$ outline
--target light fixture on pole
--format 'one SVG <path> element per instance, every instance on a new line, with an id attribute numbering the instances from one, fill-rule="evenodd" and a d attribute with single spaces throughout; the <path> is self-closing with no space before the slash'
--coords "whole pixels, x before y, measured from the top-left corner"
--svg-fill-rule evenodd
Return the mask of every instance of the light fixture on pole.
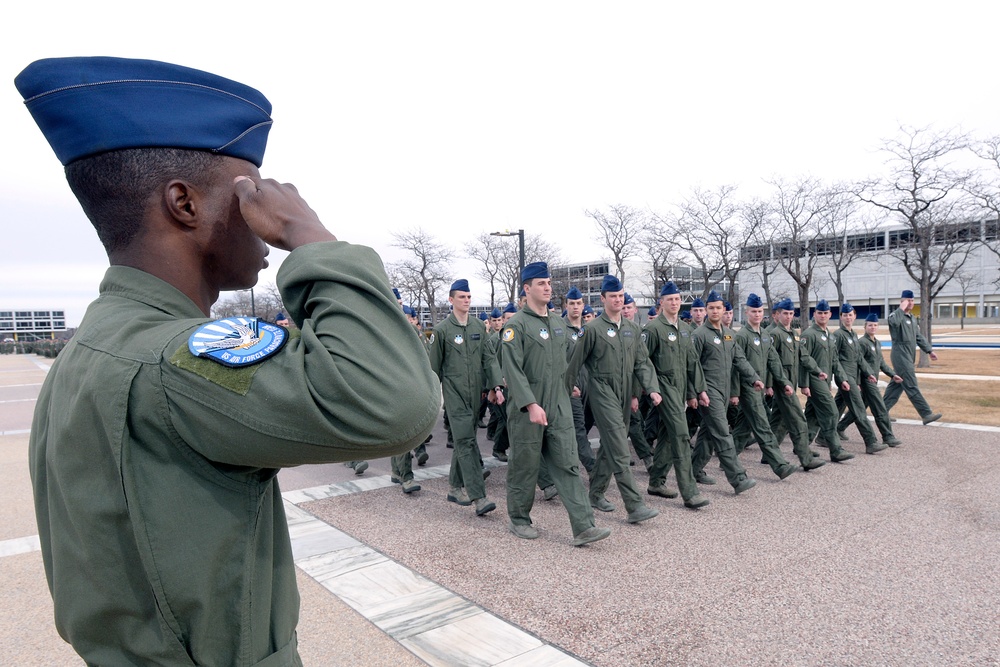
<path id="1" fill-rule="evenodd" d="M 511 237 L 515 236 L 519 237 L 519 260 L 518 279 L 519 281 L 525 265 L 525 253 L 524 230 L 520 229 L 515 232 L 508 230 L 501 232 L 491 232 L 490 235 L 500 237 Z"/>

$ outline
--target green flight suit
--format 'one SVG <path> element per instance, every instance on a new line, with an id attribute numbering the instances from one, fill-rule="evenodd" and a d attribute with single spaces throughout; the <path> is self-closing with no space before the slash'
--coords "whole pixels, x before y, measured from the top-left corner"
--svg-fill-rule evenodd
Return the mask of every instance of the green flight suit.
<path id="1" fill-rule="evenodd" d="M 574 537 L 594 526 L 594 518 L 579 472 L 579 460 L 576 452 L 569 392 L 566 387 L 567 349 L 569 337 L 565 323 L 558 316 L 539 315 L 527 307 L 517 312 L 507 323 L 501 333 L 503 373 L 510 397 L 507 415 L 510 443 L 507 473 L 507 505 L 509 520 L 516 525 L 529 525 L 540 464 L 544 460 L 552 481 L 568 513 Z M 546 413 L 547 425 L 534 424 L 530 420 L 526 407 L 534 403 L 539 405 Z"/>
<path id="2" fill-rule="evenodd" d="M 850 389 L 845 391 L 839 386 L 836 401 L 838 422 L 844 408 L 854 417 L 854 421 L 868 449 L 878 441 L 868 420 L 862 395 L 862 385 L 870 385 L 869 376 L 875 375 L 878 371 L 873 371 L 863 356 L 863 350 L 856 333 L 842 324 L 832 332 L 844 377 L 850 384 Z"/>
<path id="3" fill-rule="evenodd" d="M 402 482 L 413 480 L 413 476 L 412 461 L 414 457 L 426 452 L 426 440 L 411 451 L 407 451 L 390 458 L 392 475 Z M 417 328 L 411 327 L 420 342 L 425 353 L 429 353 L 429 346 L 426 339 Z"/>
<path id="4" fill-rule="evenodd" d="M 613 475 L 627 510 L 630 514 L 645 505 L 630 470 L 630 456 L 627 440 L 632 398 L 637 397 L 643 388 L 650 392 L 659 392 L 655 374 L 640 336 L 641 330 L 639 326 L 623 317 L 618 325 L 611 321 L 605 312 L 584 327 L 570 358 L 567 378 L 576 378 L 579 369 L 585 366 L 588 374 L 588 400 L 600 434 L 600 444 L 594 471 L 591 476 L 589 493 L 591 502 L 603 497 Z"/>
<path id="5" fill-rule="evenodd" d="M 482 463 L 477 440 L 477 422 L 482 393 L 502 384 L 502 376 L 496 358 L 496 350 L 489 342 L 483 321 L 470 316 L 466 324 L 462 325 L 452 313 L 435 327 L 430 340 L 430 366 L 441 381 L 445 407 L 453 436 L 454 444 L 449 478 L 452 488 L 465 488 L 470 501 L 486 497 Z"/>
<path id="6" fill-rule="evenodd" d="M 831 379 L 838 385 L 845 379 L 832 333 L 827 329 L 820 328 L 814 321 L 802 333 L 800 341 L 804 352 L 814 361 L 817 368 L 828 376 L 824 380 L 800 367 L 800 386 L 809 386 L 811 394 L 806 403 L 805 414 L 809 430 L 809 439 L 811 443 L 818 433 L 828 445 L 832 461 L 842 452 L 836 428 L 839 415 L 830 387 Z"/>
<path id="7" fill-rule="evenodd" d="M 799 398 L 795 395 L 787 396 L 774 385 L 773 378 L 771 385 L 774 391 L 769 425 L 778 443 L 782 441 L 786 432 L 790 435 L 794 453 L 804 467 L 808 467 L 814 457 L 810 445 L 811 441 L 808 427 Z M 820 371 L 814 360 L 802 350 L 799 336 L 790 329 L 786 329 L 776 321 L 767 330 L 782 366 L 785 378 L 802 388 L 811 386 L 811 377 L 817 375 Z"/>
<path id="8" fill-rule="evenodd" d="M 710 405 L 706 406 L 699 405 L 700 425 L 698 430 L 695 450 L 692 456 L 692 468 L 697 479 L 711 457 L 713 448 L 717 454 L 728 481 L 734 488 L 748 476 L 737 458 L 727 419 L 727 411 L 732 390 L 732 372 L 737 372 L 744 382 L 752 384 L 760 379 L 754 368 L 750 365 L 735 339 L 735 333 L 720 324 L 721 329 L 714 328 L 707 319 L 692 335 L 693 349 L 704 373 Z"/>
<path id="9" fill-rule="evenodd" d="M 654 409 L 658 415 L 657 436 L 652 465 L 649 471 L 649 487 L 663 486 L 672 465 L 683 500 L 688 501 L 699 493 L 692 471 L 690 439 L 686 415 L 686 402 L 706 390 L 704 375 L 693 349 L 690 328 L 681 321 L 670 323 L 662 312 L 648 323 L 642 334 L 650 360 L 655 370 L 662 400 Z"/>
<path id="10" fill-rule="evenodd" d="M 764 392 L 756 391 L 751 384 L 733 375 L 734 394 L 739 396 L 736 424 L 733 435 L 735 444 L 746 440 L 745 432 L 758 442 L 765 460 L 775 473 L 788 464 L 769 425 L 769 420 L 764 404 Z M 735 333 L 735 340 L 758 376 L 763 379 L 766 387 L 773 387 L 773 393 L 783 392 L 788 385 L 794 389 L 794 380 L 790 380 L 785 376 L 783 367 L 773 344 L 771 334 L 760 330 L 754 331 L 748 323 Z M 742 451 L 743 447 L 737 447 L 738 451 Z"/>
<path id="11" fill-rule="evenodd" d="M 869 382 L 861 382 L 863 403 L 871 410 L 875 423 L 884 441 L 895 439 L 888 411 L 883 400 L 883 396 L 877 385 Z M 872 371 L 880 370 L 891 379 L 895 375 L 894 371 L 885 361 L 882 351 L 881 343 L 873 336 L 867 334 L 859 339 L 859 344 L 866 362 Z M 837 429 L 843 431 L 855 421 L 853 413 L 849 412 L 841 419 Z"/>
<path id="12" fill-rule="evenodd" d="M 587 386 L 587 371 L 582 367 L 574 383 L 579 389 L 581 395 L 576 397 L 571 395 L 571 405 L 573 416 L 578 455 L 581 463 L 588 475 L 593 472 L 596 462 L 585 425 L 586 424 L 585 411 Z M 580 336 L 583 326 L 576 327 L 564 318 L 570 340 L 570 344 L 567 351 L 570 356 Z"/>
<path id="13" fill-rule="evenodd" d="M 286 257 L 276 278 L 285 306 L 302 333 L 273 355 L 245 368 L 230 368 L 190 354 L 187 339 L 208 320 L 194 302 L 171 285 L 141 270 L 111 265 L 74 338 L 54 362 L 38 397 L 30 436 L 29 461 L 43 563 L 53 599 L 56 629 L 90 665 L 299 665 L 295 635 L 299 604 L 291 544 L 276 476 L 278 467 L 385 456 L 413 448 L 431 431 L 440 402 L 426 355 L 394 298 L 379 257 L 371 249 L 339 242 L 303 245 Z M 382 408 L 394 397 L 404 397 L 391 412 Z"/>
<path id="14" fill-rule="evenodd" d="M 890 357 L 892 367 L 903 380 L 900 384 L 889 382 L 884 393 L 884 402 L 887 409 L 892 409 L 904 391 L 922 419 L 934 413 L 918 387 L 914 364 L 917 346 L 929 355 L 932 351 L 932 346 L 921 334 L 916 320 L 910 314 L 906 314 L 901 308 L 897 308 L 887 317 L 892 345 Z"/>

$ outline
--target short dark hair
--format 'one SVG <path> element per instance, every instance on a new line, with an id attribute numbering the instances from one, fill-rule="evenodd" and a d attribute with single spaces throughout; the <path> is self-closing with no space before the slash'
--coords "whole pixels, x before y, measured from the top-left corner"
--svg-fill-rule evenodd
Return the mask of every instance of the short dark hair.
<path id="1" fill-rule="evenodd" d="M 65 166 L 65 174 L 70 187 L 96 231 L 107 252 L 122 250 L 130 245 L 141 229 L 149 196 L 159 186 L 171 179 L 184 179 L 198 186 L 207 185 L 211 174 L 224 157 L 202 151 L 168 148 L 134 148 L 108 152 L 74 161 Z"/>

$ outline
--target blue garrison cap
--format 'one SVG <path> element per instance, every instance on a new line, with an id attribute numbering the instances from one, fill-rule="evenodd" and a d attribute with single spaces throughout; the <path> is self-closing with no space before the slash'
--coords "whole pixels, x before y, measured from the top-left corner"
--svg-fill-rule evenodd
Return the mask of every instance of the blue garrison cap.
<path id="1" fill-rule="evenodd" d="M 514 303 L 510 302 L 505 306 L 504 310 L 503 308 L 503 313 L 516 313 L 517 309 Z"/>
<path id="2" fill-rule="evenodd" d="M 760 308 L 764 306 L 760 297 L 754 293 L 749 293 L 746 303 L 746 306 L 752 308 Z"/>
<path id="3" fill-rule="evenodd" d="M 724 302 L 723 298 L 719 293 L 712 289 L 706 299 L 706 303 L 717 302 Z M 691 307 L 695 307 L 694 305 Z"/>
<path id="4" fill-rule="evenodd" d="M 849 302 L 844 302 L 840 308 L 840 313 L 847 313 L 854 312 L 854 308 Z"/>
<path id="5" fill-rule="evenodd" d="M 38 60 L 27 67 L 16 77 L 15 84 L 32 116 L 63 165 L 98 153 L 131 148 L 157 147 L 201 150 L 246 160 L 261 167 L 271 121 L 271 103 L 258 91 L 246 85 L 206 72 L 159 61 L 105 57 L 71 57 Z"/>
<path id="6" fill-rule="evenodd" d="M 532 279 L 541 278 L 549 278 L 550 274 L 546 262 L 535 262 L 524 266 L 521 272 L 521 281 L 522 283 Z"/>
<path id="7" fill-rule="evenodd" d="M 829 312 L 831 309 L 828 303 L 825 299 L 821 299 L 816 305 L 815 310 L 821 312 Z"/>
<path id="8" fill-rule="evenodd" d="M 626 292 L 624 295 L 624 304 L 633 304 L 635 303 L 633 298 L 630 294 Z"/>
<path id="9" fill-rule="evenodd" d="M 690 319 L 691 315 L 689 310 L 683 310 L 685 311 L 681 311 L 680 315 L 681 319 Z"/>
<path id="10" fill-rule="evenodd" d="M 624 288 L 620 280 L 615 276 L 608 274 L 603 279 L 600 292 L 614 292 L 623 291 Z"/>
<path id="11" fill-rule="evenodd" d="M 478 318 L 484 322 L 488 320 L 489 316 L 489 314 L 484 311 L 483 311 L 479 313 Z"/>
<path id="12" fill-rule="evenodd" d="M 401 300 L 401 294 L 398 289 L 398 288 L 393 287 L 392 290 L 397 300 Z"/>
<path id="13" fill-rule="evenodd" d="M 287 319 L 283 312 L 279 311 L 276 315 L 275 317 L 275 321 L 286 319 Z"/>
<path id="14" fill-rule="evenodd" d="M 408 316 L 412 316 L 415 314 L 412 308 L 408 306 L 404 305 L 402 308 L 403 313 Z"/>
<path id="15" fill-rule="evenodd" d="M 547 304 L 547 309 L 550 310 L 554 310 L 555 308 L 554 302 L 550 300 Z"/>
<path id="16" fill-rule="evenodd" d="M 787 297 L 777 302 L 774 306 L 775 310 L 794 310 L 794 305 L 791 299 Z"/>
<path id="17" fill-rule="evenodd" d="M 866 322 L 871 322 L 878 323 L 879 319 L 877 314 L 873 312 L 867 315 L 865 319 Z"/>
<path id="18" fill-rule="evenodd" d="M 502 317 L 502 313 L 500 309 L 498 307 L 494 307 L 491 312 L 490 311 L 489 317 L 495 319 Z"/>
<path id="19" fill-rule="evenodd" d="M 561 317 L 565 318 L 567 315 L 568 314 L 568 310 L 564 308 L 561 313 Z"/>
<path id="20" fill-rule="evenodd" d="M 703 301 L 700 297 L 695 299 L 694 300 L 691 305 L 691 308 L 704 308 L 705 306 L 705 301 Z"/>
<path id="21" fill-rule="evenodd" d="M 566 294 L 565 297 L 567 299 L 578 300 L 583 299 L 583 295 L 580 291 L 576 286 L 572 286 Z"/>
<path id="22" fill-rule="evenodd" d="M 669 281 L 665 283 L 660 292 L 660 296 L 663 296 L 675 294 L 679 294 L 679 290 L 675 283 Z"/>
<path id="23" fill-rule="evenodd" d="M 913 291 L 909 290 L 903 290 L 901 296 L 901 298 L 908 299 L 913 299 L 914 295 Z"/>
<path id="24" fill-rule="evenodd" d="M 470 287 L 467 279 L 458 279 L 451 284 L 450 291 L 471 292 Z"/>
<path id="25" fill-rule="evenodd" d="M 648 315 L 651 319 L 657 315 L 657 311 L 655 307 L 651 307 L 648 311 Z"/>
<path id="26" fill-rule="evenodd" d="M 594 309 L 589 305 L 585 305 L 583 310 L 582 313 L 583 315 L 592 314 L 594 313 Z"/>
<path id="27" fill-rule="evenodd" d="M 733 307 L 731 303 L 727 301 L 724 301 L 724 306 L 726 311 L 732 311 Z"/>

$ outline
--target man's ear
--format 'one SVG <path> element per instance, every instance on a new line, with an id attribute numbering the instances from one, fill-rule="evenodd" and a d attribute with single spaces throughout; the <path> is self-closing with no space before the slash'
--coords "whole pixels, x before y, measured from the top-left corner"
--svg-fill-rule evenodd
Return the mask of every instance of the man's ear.
<path id="1" fill-rule="evenodd" d="M 202 202 L 200 192 L 189 182 L 175 179 L 167 183 L 163 190 L 163 206 L 165 211 L 174 222 L 180 225 L 193 228 L 197 226 Z"/>

